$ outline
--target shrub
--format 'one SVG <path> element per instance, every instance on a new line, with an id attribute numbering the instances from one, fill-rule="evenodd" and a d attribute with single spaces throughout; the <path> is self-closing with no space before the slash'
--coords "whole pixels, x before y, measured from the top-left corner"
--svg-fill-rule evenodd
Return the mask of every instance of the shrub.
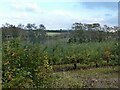
<path id="1" fill-rule="evenodd" d="M 23 45 L 20 40 L 16 39 L 12 39 L 14 40 L 8 41 L 3 43 L 3 64 L 2 66 L 3 72 L 2 74 L 3 88 L 14 88 L 21 87 L 25 88 L 40 87 L 44 87 L 46 83 L 43 83 L 43 81 L 45 82 L 49 82 L 50 74 L 52 69 L 48 63 L 49 59 L 47 58 L 47 54 L 45 52 L 41 52 L 40 47 L 32 45 Z"/>

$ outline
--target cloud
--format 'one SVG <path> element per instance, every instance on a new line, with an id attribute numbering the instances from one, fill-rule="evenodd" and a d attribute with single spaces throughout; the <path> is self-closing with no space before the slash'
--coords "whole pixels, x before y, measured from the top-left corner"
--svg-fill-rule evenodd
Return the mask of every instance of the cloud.
<path id="1" fill-rule="evenodd" d="M 13 10 L 23 11 L 28 12 L 37 12 L 41 11 L 37 4 L 32 2 L 29 2 L 25 3 L 12 3 L 11 6 Z"/>
<path id="2" fill-rule="evenodd" d="M 35 20 L 32 20 L 35 21 L 36 19 L 37 22 L 37 24 L 41 23 L 45 24 L 46 27 L 47 25 L 47 29 L 58 29 L 63 28 L 61 29 L 69 28 L 71 26 L 73 19 L 70 15 L 72 13 L 62 10 L 57 10 L 59 11 L 54 10 L 53 11 L 49 11 L 44 14 L 44 15 L 39 17 L 39 15 L 33 19 L 35 19 Z"/>
<path id="3" fill-rule="evenodd" d="M 68 15 L 69 13 L 67 11 L 61 10 L 54 10 L 50 13 L 57 15 Z"/>
<path id="4" fill-rule="evenodd" d="M 3 18 L 0 20 L 0 24 L 5 24 L 6 22 L 9 23 L 16 25 L 20 23 L 25 23 L 28 19 L 29 21 L 28 14 L 23 12 L 21 13 L 22 12 L 18 13 L 14 14 L 14 13 L 9 15 L 5 15 L 1 17 Z"/>

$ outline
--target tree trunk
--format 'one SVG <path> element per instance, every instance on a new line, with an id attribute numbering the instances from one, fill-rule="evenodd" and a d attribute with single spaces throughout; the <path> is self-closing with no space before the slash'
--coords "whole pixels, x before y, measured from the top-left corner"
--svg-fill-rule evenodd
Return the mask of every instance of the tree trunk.
<path id="1" fill-rule="evenodd" d="M 99 67 L 99 66 L 96 62 L 96 68 Z"/>
<path id="2" fill-rule="evenodd" d="M 74 69 L 76 69 L 77 68 L 77 64 L 75 62 L 74 64 Z"/>

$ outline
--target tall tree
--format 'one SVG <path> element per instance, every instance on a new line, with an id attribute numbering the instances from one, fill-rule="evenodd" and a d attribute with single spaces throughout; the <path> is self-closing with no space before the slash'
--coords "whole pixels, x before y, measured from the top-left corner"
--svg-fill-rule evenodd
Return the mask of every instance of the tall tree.
<path id="1" fill-rule="evenodd" d="M 91 24 L 86 24 L 87 30 L 91 31 L 93 27 L 93 25 Z"/>
<path id="2" fill-rule="evenodd" d="M 24 25 L 22 24 L 18 24 L 18 26 L 17 27 L 21 29 L 24 29 Z"/>
<path id="3" fill-rule="evenodd" d="M 75 30 L 83 30 L 83 24 L 81 23 L 76 23 L 78 22 L 74 23 L 73 22 L 72 29 Z"/>
<path id="4" fill-rule="evenodd" d="M 35 24 L 31 24 L 29 22 L 26 26 L 27 29 L 29 30 L 33 30 L 37 29 L 37 26 Z"/>
<path id="5" fill-rule="evenodd" d="M 93 23 L 93 26 L 91 27 L 95 28 L 93 29 L 98 31 L 101 30 L 101 27 L 99 23 Z"/>
<path id="6" fill-rule="evenodd" d="M 47 28 L 42 24 L 40 24 L 39 27 L 40 30 L 45 30 Z"/>

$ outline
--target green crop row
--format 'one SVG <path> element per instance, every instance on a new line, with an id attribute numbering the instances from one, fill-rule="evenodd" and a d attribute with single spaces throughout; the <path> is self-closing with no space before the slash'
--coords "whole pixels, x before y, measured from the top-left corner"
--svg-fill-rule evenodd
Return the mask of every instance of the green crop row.
<path id="1" fill-rule="evenodd" d="M 3 74 L 2 72 L 3 79 L 2 77 L 3 84 L 3 88 L 22 87 L 31 88 L 38 87 L 42 88 L 49 87 L 51 81 L 52 81 L 51 75 L 53 68 L 52 70 L 52 65 L 65 64 L 74 64 L 79 63 L 84 65 L 85 64 L 90 66 L 94 66 L 94 65 L 98 66 L 107 65 L 118 65 L 118 44 L 116 41 L 102 42 L 94 42 L 78 44 L 59 44 L 47 45 L 31 44 L 23 43 L 19 40 L 18 39 L 14 39 L 9 41 L 3 42 L 2 52 L 3 50 L 2 57 L 2 64 Z"/>
<path id="2" fill-rule="evenodd" d="M 99 42 L 101 43 L 95 42 L 90 43 L 74 44 L 60 44 L 49 46 L 47 47 L 46 52 L 47 52 L 49 57 L 50 57 L 50 64 L 66 64 L 73 63 L 90 64 L 95 64 L 102 65 L 106 64 L 111 65 L 117 65 L 118 63 L 118 53 L 117 48 L 118 50 L 117 42 L 113 41 L 109 42 Z"/>

